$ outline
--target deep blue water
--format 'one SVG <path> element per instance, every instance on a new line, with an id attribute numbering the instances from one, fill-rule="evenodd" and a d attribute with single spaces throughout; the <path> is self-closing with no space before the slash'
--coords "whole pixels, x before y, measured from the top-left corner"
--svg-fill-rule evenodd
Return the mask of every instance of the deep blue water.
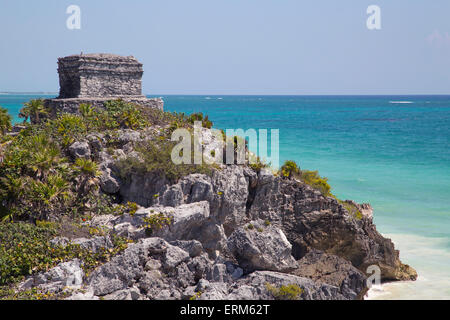
<path id="1" fill-rule="evenodd" d="M 216 128 L 231 129 L 280 129 L 280 162 L 289 159 L 296 160 L 303 169 L 319 170 L 320 174 L 329 178 L 333 193 L 340 198 L 372 203 L 375 210 L 374 214 L 378 229 L 383 233 L 398 235 L 397 240 L 413 236 L 418 240 L 416 254 L 412 248 L 406 258 L 412 265 L 426 263 L 417 252 L 430 252 L 439 249 L 443 260 L 438 261 L 434 269 L 444 268 L 448 277 L 450 270 L 450 96 L 164 96 L 165 110 L 190 113 L 199 111 L 208 114 Z M 29 100 L 31 96 L 0 95 L 0 104 L 16 115 L 22 103 Z M 423 246 L 432 246 L 429 242 L 419 239 L 440 239 L 427 251 Z"/>

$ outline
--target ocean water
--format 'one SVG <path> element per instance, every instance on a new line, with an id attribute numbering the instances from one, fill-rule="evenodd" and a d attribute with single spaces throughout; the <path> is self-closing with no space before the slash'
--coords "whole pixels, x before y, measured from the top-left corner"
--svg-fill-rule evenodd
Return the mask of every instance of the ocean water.
<path id="1" fill-rule="evenodd" d="M 164 96 L 165 110 L 189 113 L 200 112 L 208 114 L 215 127 L 223 129 L 280 129 L 280 162 L 295 159 L 302 169 L 318 170 L 322 176 L 328 177 L 333 193 L 340 198 L 371 203 L 374 208 L 374 219 L 378 230 L 392 239 L 399 250 L 402 261 L 416 268 L 420 278 L 415 282 L 402 282 L 385 285 L 370 291 L 369 299 L 450 299 L 450 96 Z M 16 116 L 23 102 L 28 101 L 32 96 L 0 95 L 0 105 L 7 108 Z"/>

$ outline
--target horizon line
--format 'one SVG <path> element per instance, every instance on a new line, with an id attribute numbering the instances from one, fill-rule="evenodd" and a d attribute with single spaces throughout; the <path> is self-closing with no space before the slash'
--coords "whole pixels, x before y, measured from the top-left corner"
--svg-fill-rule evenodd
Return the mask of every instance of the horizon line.
<path id="1" fill-rule="evenodd" d="M 143 96 L 281 96 L 295 96 L 299 97 L 306 96 L 354 96 L 390 96 L 450 96 L 450 93 L 429 94 L 425 93 L 415 94 L 403 94 L 399 93 L 393 94 L 335 94 L 328 93 L 320 94 L 255 94 L 251 93 L 243 94 L 235 94 L 231 93 L 224 94 L 216 93 L 212 94 L 200 93 L 175 93 L 165 94 L 157 93 L 149 94 L 147 93 Z M 60 92 L 51 92 L 39 91 L 35 92 L 31 91 L 0 91 L 0 95 L 16 94 L 19 95 L 29 95 L 33 94 L 38 95 L 58 95 Z"/>

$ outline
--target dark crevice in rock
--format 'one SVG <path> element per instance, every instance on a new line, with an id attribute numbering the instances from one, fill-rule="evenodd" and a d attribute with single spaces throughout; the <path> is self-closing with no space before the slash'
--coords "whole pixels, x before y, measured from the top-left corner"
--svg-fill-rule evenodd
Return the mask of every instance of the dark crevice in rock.
<path id="1" fill-rule="evenodd" d="M 248 195 L 246 205 L 246 215 L 249 216 L 250 211 L 254 201 L 257 191 L 257 187 L 252 187 L 251 183 L 249 183 L 248 190 Z"/>

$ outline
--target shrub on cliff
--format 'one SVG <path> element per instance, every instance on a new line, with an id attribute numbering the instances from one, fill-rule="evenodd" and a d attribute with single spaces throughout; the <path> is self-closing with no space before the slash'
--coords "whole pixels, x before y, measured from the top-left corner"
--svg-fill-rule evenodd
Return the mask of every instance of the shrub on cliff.
<path id="1" fill-rule="evenodd" d="M 126 182 L 132 174 L 143 174 L 153 172 L 158 173 L 172 182 L 175 182 L 182 177 L 186 176 L 193 173 L 199 173 L 210 174 L 212 171 L 212 166 L 205 164 L 175 164 L 171 158 L 171 152 L 176 143 L 174 142 L 163 139 L 156 139 L 143 142 L 135 146 L 135 150 L 139 153 L 140 159 L 133 156 L 128 157 L 117 161 L 115 165 L 115 173 Z"/>
<path id="2" fill-rule="evenodd" d="M 71 171 L 66 160 L 62 155 L 58 145 L 50 138 L 43 134 L 34 136 L 20 135 L 14 139 L 5 151 L 3 161 L 0 165 L 0 218 L 21 219 L 33 218 L 38 219 L 46 218 L 51 213 L 64 208 L 71 193 L 68 177 Z"/>
<path id="3" fill-rule="evenodd" d="M 295 161 L 287 160 L 283 165 L 280 170 L 282 177 L 288 178 L 297 177 L 300 175 L 300 169 L 296 163 Z"/>
<path id="4" fill-rule="evenodd" d="M 319 175 L 318 171 L 301 170 L 298 166 L 295 161 L 291 161 L 289 160 L 284 163 L 280 170 L 281 176 L 285 178 L 295 178 L 299 179 L 310 186 L 319 191 L 325 196 L 333 196 L 330 191 L 331 191 L 331 187 L 328 183 L 328 179 Z"/>
<path id="5" fill-rule="evenodd" d="M 45 108 L 42 100 L 31 100 L 22 110 L 21 115 L 26 120 L 30 117 L 39 120 L 27 125 L 17 136 L 9 137 L 7 142 L 0 141 L 0 219 L 21 220 L 47 219 L 52 216 L 84 212 L 86 208 L 85 203 L 89 202 L 90 196 L 98 183 L 97 176 L 97 165 L 92 159 L 80 160 L 76 163 L 66 156 L 70 145 L 85 138 L 89 133 L 104 132 L 113 138 L 119 134 L 117 130 L 122 129 L 140 130 L 152 125 L 157 125 L 163 129 L 175 120 L 183 127 L 189 127 L 194 119 L 209 122 L 208 118 L 201 115 L 193 115 L 189 118 L 183 114 L 171 113 L 146 108 L 119 100 L 106 101 L 104 107 L 97 109 L 89 105 L 83 104 L 79 107 L 80 114 L 60 114 L 55 116 Z M 156 171 L 174 181 L 185 175 L 196 172 L 209 173 L 211 168 L 203 165 L 176 165 L 171 161 L 170 152 L 174 143 L 168 140 L 167 132 L 163 132 L 161 139 L 136 146 L 145 163 L 134 162 L 132 158 L 118 164 L 125 176 L 132 172 L 143 172 Z M 10 115 L 3 117 L 3 130 L 10 130 Z M 89 209 L 94 212 L 99 212 L 94 208 Z"/>
<path id="6" fill-rule="evenodd" d="M 38 123 L 44 118 L 49 115 L 49 110 L 45 107 L 43 99 L 34 99 L 24 104 L 24 106 L 20 111 L 19 116 L 20 118 L 24 118 L 24 122 L 25 122 L 29 119 L 30 119 L 32 123 Z"/>
<path id="7" fill-rule="evenodd" d="M 359 220 L 360 220 L 364 217 L 363 216 L 360 210 L 352 203 L 348 201 L 346 201 L 338 200 L 341 205 L 346 209 L 350 216 L 351 216 Z"/>
<path id="8" fill-rule="evenodd" d="M 3 135 L 12 128 L 11 121 L 12 118 L 11 117 L 8 113 L 6 109 L 5 109 L 0 106 L 0 135 Z"/>
<path id="9" fill-rule="evenodd" d="M 128 103 L 120 99 L 105 102 L 104 106 L 106 111 L 106 116 L 104 113 L 100 112 L 104 118 L 108 118 L 108 124 L 113 124 L 112 128 L 120 127 L 122 128 L 137 129 L 141 129 L 149 125 L 148 120 L 142 115 L 139 107 L 131 103 Z"/>
<path id="10" fill-rule="evenodd" d="M 253 160 L 254 160 L 252 164 L 250 161 L 249 166 L 250 168 L 257 173 L 259 173 L 262 169 L 270 167 L 268 166 L 270 165 L 261 160 L 259 156 L 255 156 L 252 154 L 251 153 L 250 157 L 254 157 L 250 159 Z"/>
<path id="11" fill-rule="evenodd" d="M 312 171 L 302 170 L 301 173 L 301 180 L 315 189 L 319 191 L 325 196 L 332 196 L 331 192 L 331 187 L 328 183 L 328 179 L 324 177 L 321 177 L 318 173 L 318 171 Z"/>
<path id="12" fill-rule="evenodd" d="M 113 256 L 122 251 L 127 247 L 128 241 L 124 239 L 111 234 L 113 245 L 112 249 L 102 249 L 95 253 L 83 248 L 79 245 L 75 244 L 69 244 L 65 246 L 52 244 L 50 242 L 53 238 L 60 235 L 63 230 L 63 226 L 58 223 L 54 223 L 37 221 L 36 225 L 24 222 L 12 223 L 0 223 L 0 287 L 20 281 L 25 277 L 42 271 L 46 271 L 62 262 L 71 260 L 77 258 L 83 261 L 83 267 L 86 273 L 90 271 L 99 265 L 107 261 Z M 78 229 L 82 227 L 74 224 L 70 227 Z"/>
<path id="13" fill-rule="evenodd" d="M 194 113 L 190 115 L 187 119 L 188 122 L 192 124 L 197 121 L 202 122 L 202 127 L 210 129 L 212 128 L 213 124 L 209 119 L 207 115 L 205 117 L 202 112 L 197 112 L 199 113 Z"/>

